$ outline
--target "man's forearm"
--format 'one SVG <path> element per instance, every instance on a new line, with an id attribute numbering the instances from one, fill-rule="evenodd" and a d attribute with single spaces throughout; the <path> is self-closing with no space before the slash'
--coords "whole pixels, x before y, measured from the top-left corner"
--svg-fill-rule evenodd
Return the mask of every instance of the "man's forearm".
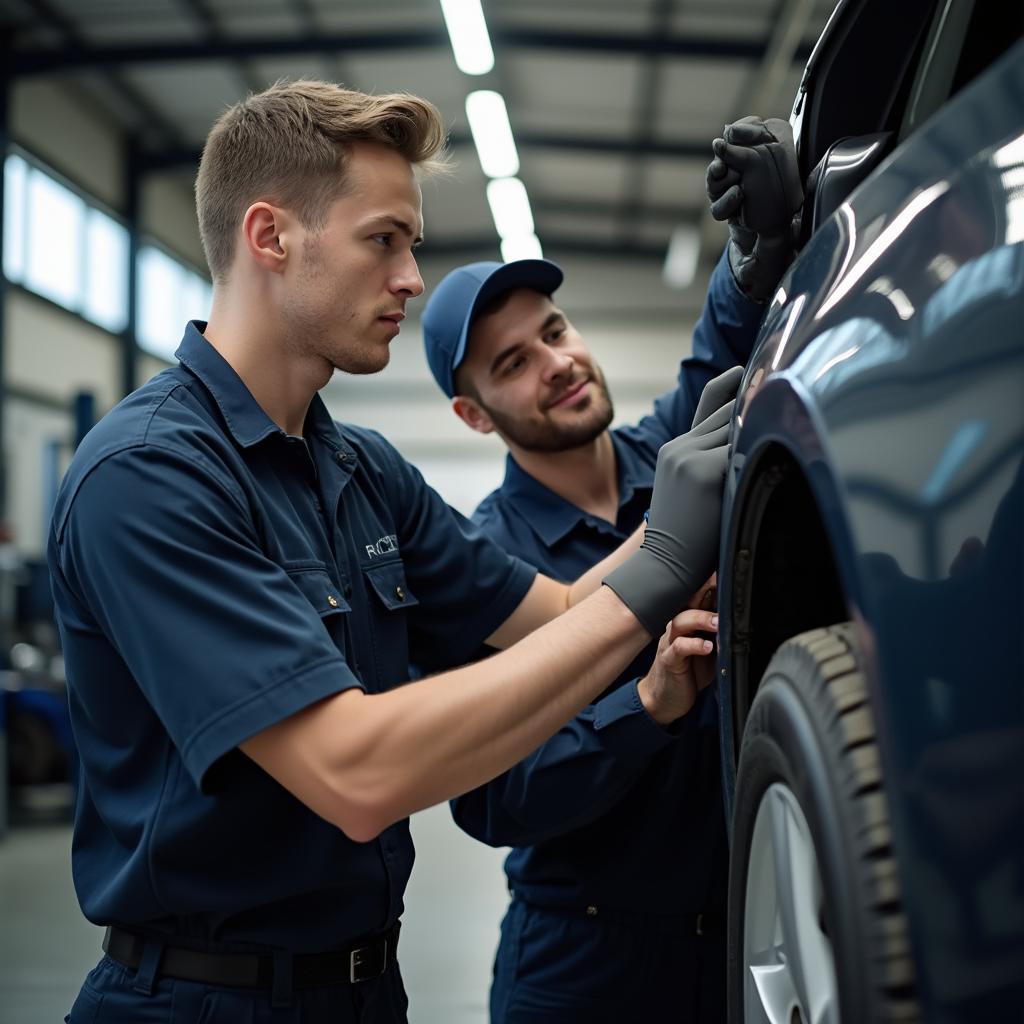
<path id="1" fill-rule="evenodd" d="M 489 781 L 530 753 L 606 688 L 650 639 L 634 615 L 605 587 L 585 603 L 539 629 L 513 647 L 484 661 L 375 696 L 349 690 L 271 728 L 243 745 L 243 749 L 303 802 L 357 840 L 369 840 L 394 821 Z"/>
<path id="2" fill-rule="evenodd" d="M 500 650 L 508 648 L 599 590 L 604 576 L 621 564 L 639 549 L 643 536 L 643 524 L 622 545 L 571 584 L 560 583 L 538 573 L 530 590 L 511 615 L 487 639 L 487 644 Z"/>
<path id="3" fill-rule="evenodd" d="M 624 562 L 640 548 L 644 534 L 644 524 L 642 523 L 618 548 L 579 577 L 569 586 L 568 605 L 572 607 L 601 588 L 601 583 L 605 576 Z"/>

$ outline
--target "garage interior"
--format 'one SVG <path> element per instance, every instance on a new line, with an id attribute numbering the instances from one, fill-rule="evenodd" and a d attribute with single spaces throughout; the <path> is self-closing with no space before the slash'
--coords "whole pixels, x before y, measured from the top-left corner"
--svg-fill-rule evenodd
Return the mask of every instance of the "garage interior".
<path id="1" fill-rule="evenodd" d="M 322 78 L 370 92 L 410 91 L 437 103 L 450 127 L 451 173 L 424 186 L 425 243 L 419 258 L 427 293 L 456 263 L 542 253 L 567 272 L 559 298 L 613 383 L 618 423 L 637 420 L 674 378 L 727 234 L 705 214 L 704 177 L 712 138 L 739 115 L 788 116 L 804 64 L 834 5 L 823 0 L 484 0 L 493 61 L 459 69 L 439 0 L 0 0 L 0 128 L 5 154 L 0 339 L 0 642 L 5 693 L 33 694 L 52 733 L 33 736 L 24 716 L 5 738 L 11 768 L 0 792 L 0 1016 L 11 1022 L 62 1019 L 98 951 L 100 931 L 81 918 L 69 873 L 72 772 L 60 719 L 62 664 L 49 608 L 43 556 L 49 511 L 61 475 L 84 431 L 124 396 L 170 363 L 185 319 L 206 317 L 211 289 L 195 223 L 192 189 L 196 165 L 207 128 L 227 105 L 282 78 Z M 412 820 L 419 853 L 408 897 L 401 963 L 419 1024 L 472 1024 L 486 1020 L 486 992 L 505 894 L 500 850 L 489 850 L 458 832 L 442 806 Z M 385 374 L 354 380 L 338 374 L 323 393 L 332 415 L 382 431 L 454 508 L 466 514 L 502 479 L 502 445 L 468 433 L 437 395 L 420 344 L 419 303 L 413 304 Z M 503 98 L 516 152 L 485 174 L 467 117 L 467 99 L 481 89 Z M 488 202 L 488 182 L 504 177 L 523 183 L 534 235 L 501 237 Z"/>

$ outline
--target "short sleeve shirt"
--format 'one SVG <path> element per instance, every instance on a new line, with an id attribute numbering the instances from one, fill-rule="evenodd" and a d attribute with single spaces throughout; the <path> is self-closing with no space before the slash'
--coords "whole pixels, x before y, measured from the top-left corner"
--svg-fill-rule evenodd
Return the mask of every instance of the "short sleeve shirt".
<path id="1" fill-rule="evenodd" d="M 398 822 L 370 843 L 355 843 L 303 805 L 238 750 L 239 743 L 319 700 L 356 686 L 374 694 L 409 680 L 409 655 L 434 665 L 462 664 L 524 598 L 536 571 L 505 553 L 445 503 L 383 438 L 371 431 L 334 423 L 318 395 L 312 401 L 302 437 L 288 436 L 270 420 L 223 357 L 202 337 L 203 324 L 191 323 L 177 354 L 181 364 L 158 375 L 108 414 L 81 444 L 62 486 L 53 516 L 48 553 L 67 670 L 71 715 L 83 768 L 73 847 L 73 874 L 81 906 L 89 920 L 173 934 L 210 946 L 324 950 L 390 925 L 398 917 L 414 854 L 406 822 Z"/>

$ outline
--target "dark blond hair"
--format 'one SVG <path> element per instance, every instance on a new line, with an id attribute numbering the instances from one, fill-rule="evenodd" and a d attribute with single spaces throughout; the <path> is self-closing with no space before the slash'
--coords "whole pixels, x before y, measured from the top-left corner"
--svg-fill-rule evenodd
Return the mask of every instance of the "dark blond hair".
<path id="1" fill-rule="evenodd" d="M 291 209 L 307 228 L 323 227 L 329 206 L 345 189 L 344 167 L 350 143 L 361 141 L 377 142 L 397 151 L 412 164 L 429 171 L 442 166 L 446 132 L 439 112 L 432 103 L 410 94 L 370 95 L 325 82 L 306 80 L 291 82 L 281 81 L 229 108 L 214 125 L 206 140 L 196 180 L 196 202 L 201 239 L 213 280 L 224 283 L 233 260 L 236 232 L 247 207 L 261 198 Z"/>

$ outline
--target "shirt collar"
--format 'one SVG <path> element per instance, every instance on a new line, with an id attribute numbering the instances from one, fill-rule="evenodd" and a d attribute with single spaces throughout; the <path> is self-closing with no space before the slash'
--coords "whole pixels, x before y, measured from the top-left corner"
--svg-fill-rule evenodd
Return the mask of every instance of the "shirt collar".
<path id="1" fill-rule="evenodd" d="M 284 431 L 270 418 L 256 400 L 233 368 L 203 335 L 207 325 L 205 321 L 188 321 L 181 343 L 175 354 L 180 363 L 201 381 L 218 405 L 233 438 L 241 447 L 250 447 L 275 434 L 283 435 Z M 323 436 L 337 447 L 340 441 L 336 427 L 320 395 L 315 394 L 306 417 L 306 427 Z"/>
<path id="2" fill-rule="evenodd" d="M 619 505 L 620 509 L 633 498 L 638 490 L 653 490 L 655 471 L 655 466 L 648 457 L 641 457 L 620 434 L 613 430 L 611 436 L 616 455 L 619 490 Z"/>
<path id="3" fill-rule="evenodd" d="M 510 453 L 506 460 L 506 473 L 501 489 L 502 495 L 530 525 L 546 546 L 551 547 L 565 537 L 579 524 L 590 518 L 585 512 L 550 489 L 520 467 Z M 619 489 L 619 506 L 620 510 L 640 489 L 653 487 L 654 469 L 643 461 L 612 431 L 611 435 L 616 454 Z"/>

